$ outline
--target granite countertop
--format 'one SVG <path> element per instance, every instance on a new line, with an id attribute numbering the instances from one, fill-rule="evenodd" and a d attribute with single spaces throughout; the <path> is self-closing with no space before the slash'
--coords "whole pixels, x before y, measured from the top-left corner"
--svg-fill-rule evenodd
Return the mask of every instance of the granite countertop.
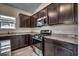
<path id="1" fill-rule="evenodd" d="M 12 33 L 7 34 L 9 33 L 2 33 L 1 32 L 0 37 L 9 36 L 20 35 L 25 35 L 30 34 L 31 35 L 40 34 L 36 32 L 14 32 Z"/>
<path id="2" fill-rule="evenodd" d="M 51 34 L 53 35 L 44 36 L 44 38 L 48 38 L 49 39 L 62 41 L 71 43 L 76 44 L 78 44 L 78 38 L 73 37 L 69 37 L 65 35 L 61 34 Z M 10 36 L 21 35 L 25 35 L 30 34 L 31 35 L 40 34 L 37 32 L 14 32 L 10 33 L 8 34 L 9 33 L 5 33 L 1 34 L 0 32 L 0 37 Z"/>
<path id="3" fill-rule="evenodd" d="M 70 43 L 77 44 L 78 44 L 78 38 L 73 37 L 69 37 L 65 35 L 61 34 L 63 35 L 59 34 L 51 34 L 53 35 L 45 36 L 43 37 L 54 40 L 57 40 Z"/>

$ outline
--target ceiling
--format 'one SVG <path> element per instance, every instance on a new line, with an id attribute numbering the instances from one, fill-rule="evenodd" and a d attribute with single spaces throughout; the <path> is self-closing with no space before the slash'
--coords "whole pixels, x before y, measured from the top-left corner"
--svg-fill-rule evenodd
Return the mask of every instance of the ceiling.
<path id="1" fill-rule="evenodd" d="M 34 11 L 42 4 L 40 3 L 6 3 L 6 5 L 16 8 L 26 11 L 30 13 L 36 12 Z"/>

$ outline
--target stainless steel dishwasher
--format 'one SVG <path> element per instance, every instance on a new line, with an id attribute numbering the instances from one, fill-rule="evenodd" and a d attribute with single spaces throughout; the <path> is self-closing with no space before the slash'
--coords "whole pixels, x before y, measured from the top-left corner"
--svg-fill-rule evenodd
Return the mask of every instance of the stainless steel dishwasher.
<path id="1" fill-rule="evenodd" d="M 10 40 L 4 40 L 0 41 L 0 56 L 11 56 L 11 45 Z"/>

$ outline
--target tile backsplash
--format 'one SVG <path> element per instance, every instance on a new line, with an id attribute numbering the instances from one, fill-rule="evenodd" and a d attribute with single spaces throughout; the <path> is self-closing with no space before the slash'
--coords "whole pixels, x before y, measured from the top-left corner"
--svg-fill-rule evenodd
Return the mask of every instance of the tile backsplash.
<path id="1" fill-rule="evenodd" d="M 11 32 L 40 32 L 40 30 L 48 30 L 46 29 L 51 30 L 52 30 L 52 33 L 59 34 L 72 34 L 77 35 L 78 33 L 78 26 L 76 25 L 55 25 L 53 26 L 48 26 L 42 27 L 30 28 L 18 28 L 14 30 L 8 30 L 4 31 L 6 30 L 1 30 L 0 33 L 7 33 L 8 31 Z"/>
<path id="2" fill-rule="evenodd" d="M 46 29 L 51 30 L 52 30 L 52 33 L 61 34 L 72 34 L 77 35 L 78 33 L 78 26 L 76 25 L 55 25 L 53 26 L 47 26 L 39 28 L 33 28 L 32 31 L 35 32 L 40 32 L 40 30 L 46 30 L 44 29 L 48 30 Z"/>

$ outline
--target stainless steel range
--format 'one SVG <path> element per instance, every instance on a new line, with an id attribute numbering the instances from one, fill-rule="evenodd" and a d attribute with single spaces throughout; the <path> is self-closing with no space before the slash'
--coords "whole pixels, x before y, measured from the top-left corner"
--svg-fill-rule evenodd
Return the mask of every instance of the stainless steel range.
<path id="1" fill-rule="evenodd" d="M 41 29 L 40 34 L 37 34 L 33 35 L 32 39 L 33 41 L 33 46 L 32 46 L 35 53 L 39 56 L 43 56 L 44 54 L 44 36 L 49 35 L 51 35 L 52 31 L 50 30 L 42 30 Z"/>
<path id="2" fill-rule="evenodd" d="M 42 50 L 43 48 L 43 37 L 39 34 L 35 34 L 35 36 L 34 34 L 32 38 L 33 42 L 33 46 L 32 46 L 34 51 L 38 56 L 42 56 L 43 54 Z"/>

